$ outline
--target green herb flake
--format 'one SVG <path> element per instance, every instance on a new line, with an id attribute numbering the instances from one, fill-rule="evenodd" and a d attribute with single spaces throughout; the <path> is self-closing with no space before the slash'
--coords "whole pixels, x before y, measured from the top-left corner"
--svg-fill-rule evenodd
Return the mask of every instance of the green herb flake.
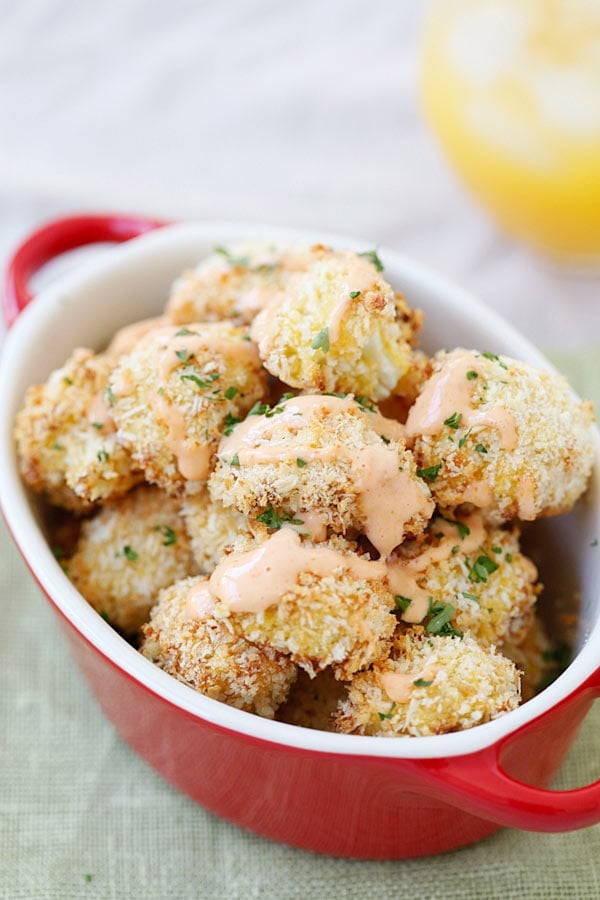
<path id="1" fill-rule="evenodd" d="M 396 607 L 405 612 L 412 603 L 412 599 L 401 595 L 395 595 L 394 599 Z"/>
<path id="2" fill-rule="evenodd" d="M 349 298 L 351 299 L 355 299 L 360 296 L 362 292 L 359 290 L 355 291 L 351 291 L 349 294 Z"/>
<path id="3" fill-rule="evenodd" d="M 163 546 L 170 546 L 176 543 L 177 538 L 175 532 L 171 527 L 167 526 L 159 526 L 155 526 L 154 531 L 160 531 L 164 537 Z"/>
<path id="4" fill-rule="evenodd" d="M 478 373 L 474 370 L 468 370 L 466 374 L 466 378 L 470 381 L 475 379 L 478 378 Z"/>
<path id="5" fill-rule="evenodd" d="M 462 418 L 462 413 L 454 412 L 451 416 L 444 420 L 444 425 L 446 425 L 454 430 L 458 429 L 460 422 Z"/>
<path id="6" fill-rule="evenodd" d="M 387 719 L 391 719 L 396 708 L 396 704 L 397 703 L 393 702 L 390 707 L 387 713 L 378 712 L 378 716 L 381 722 L 382 721 Z"/>
<path id="7" fill-rule="evenodd" d="M 513 559 L 513 557 L 511 553 L 507 552 L 505 555 L 505 559 L 508 564 L 512 563 Z"/>
<path id="8" fill-rule="evenodd" d="M 160 387 L 157 391 L 157 394 L 161 396 L 165 395 L 165 391 L 164 387 Z"/>
<path id="9" fill-rule="evenodd" d="M 358 256 L 362 257 L 370 261 L 375 268 L 379 272 L 381 272 L 385 269 L 375 249 L 370 251 L 367 251 L 358 253 Z"/>
<path id="10" fill-rule="evenodd" d="M 51 449 L 58 451 L 64 451 L 65 447 L 61 444 L 57 442 L 56 442 L 51 445 Z"/>
<path id="11" fill-rule="evenodd" d="M 237 257 L 233 256 L 227 248 L 218 245 L 215 249 L 215 253 L 217 253 L 224 257 L 228 264 L 233 267 L 248 267 L 250 263 L 250 260 L 248 256 L 241 256 Z"/>
<path id="12" fill-rule="evenodd" d="M 105 449 L 101 449 L 97 454 L 97 459 L 102 463 L 106 463 L 109 459 L 109 454 Z"/>
<path id="13" fill-rule="evenodd" d="M 441 463 L 422 469 L 417 468 L 416 472 L 417 476 L 422 478 L 430 483 L 436 480 L 437 477 L 441 468 Z"/>
<path id="14" fill-rule="evenodd" d="M 109 384 L 104 393 L 109 404 L 111 407 L 114 403 L 115 398 L 113 393 L 112 386 Z"/>
<path id="15" fill-rule="evenodd" d="M 110 620 L 108 615 L 106 611 L 102 610 L 99 614 L 102 619 L 108 623 L 110 623 Z"/>
<path id="16" fill-rule="evenodd" d="M 63 379 L 62 379 L 65 384 L 70 386 L 71 385 L 73 384 L 73 380 L 69 377 L 67 376 L 63 376 Z"/>
<path id="17" fill-rule="evenodd" d="M 239 390 L 237 387 L 232 385 L 225 390 L 224 395 L 227 400 L 231 400 L 238 394 Z"/>
<path id="18" fill-rule="evenodd" d="M 239 467 L 240 465 L 239 456 L 237 452 L 232 458 L 230 461 L 230 465 L 235 467 Z"/>
<path id="19" fill-rule="evenodd" d="M 488 352 L 483 352 L 481 355 L 485 358 L 492 361 L 496 361 L 503 369 L 507 370 L 508 368 L 506 364 L 500 360 L 499 355 Z"/>
<path id="20" fill-rule="evenodd" d="M 124 545 L 123 550 L 123 554 L 129 562 L 135 562 L 138 558 L 139 554 L 135 551 L 128 545 Z"/>
<path id="21" fill-rule="evenodd" d="M 487 449 L 483 444 L 479 443 L 478 443 L 475 448 L 476 452 L 478 452 L 482 454 L 487 454 Z"/>
<path id="22" fill-rule="evenodd" d="M 62 559 L 66 556 L 65 551 L 61 547 L 57 546 L 52 546 L 50 549 L 55 559 L 58 561 Z"/>
<path id="23" fill-rule="evenodd" d="M 472 428 L 469 428 L 467 432 L 459 439 L 458 444 L 459 449 L 463 449 L 462 448 L 466 442 L 472 431 Z"/>
<path id="24" fill-rule="evenodd" d="M 98 430 L 101 430 L 104 426 L 105 422 L 92 422 L 92 427 Z"/>
<path id="25" fill-rule="evenodd" d="M 391 441 L 390 439 L 383 435 L 380 435 L 382 441 L 387 445 L 389 445 Z"/>
<path id="26" fill-rule="evenodd" d="M 305 468 L 307 465 L 307 461 L 301 458 L 299 456 L 296 460 L 297 466 L 300 468 Z"/>
<path id="27" fill-rule="evenodd" d="M 232 432 L 235 426 L 236 425 L 241 422 L 240 418 L 229 413 L 225 416 L 223 434 L 228 437 Z"/>
<path id="28" fill-rule="evenodd" d="M 264 415 L 270 411 L 270 406 L 257 400 L 249 411 L 247 415 L 249 416 L 256 415 Z"/>
<path id="29" fill-rule="evenodd" d="M 454 635 L 462 638 L 462 633 L 456 629 L 450 624 L 455 612 L 455 608 L 452 604 L 439 602 L 431 605 L 430 610 L 431 618 L 426 625 L 426 631 L 431 634 L 438 635 Z"/>
<path id="30" fill-rule="evenodd" d="M 454 545 L 451 550 L 451 554 L 454 555 L 456 555 L 459 551 L 459 545 Z"/>
<path id="31" fill-rule="evenodd" d="M 492 546 L 491 549 L 493 553 L 498 554 L 502 554 L 502 547 L 498 546 Z"/>
<path id="32" fill-rule="evenodd" d="M 203 379 L 194 374 L 186 374 L 180 375 L 181 380 L 185 380 L 190 381 L 197 385 L 199 388 L 204 389 L 208 388 L 214 381 L 220 377 L 218 373 L 211 373 Z"/>
<path id="33" fill-rule="evenodd" d="M 193 335 L 197 335 L 199 333 L 192 331 L 186 327 L 183 327 L 177 331 L 174 336 L 176 337 Z"/>
<path id="34" fill-rule="evenodd" d="M 479 605 L 480 601 L 479 598 L 475 595 L 474 594 L 469 592 L 464 591 L 460 594 L 465 598 L 471 600 L 478 603 Z"/>
<path id="35" fill-rule="evenodd" d="M 419 678 L 413 681 L 413 685 L 417 687 L 428 687 L 432 685 L 433 684 L 433 680 L 428 680 L 421 678 Z"/>
<path id="36" fill-rule="evenodd" d="M 363 395 L 356 395 L 355 400 L 362 409 L 368 411 L 372 412 L 376 412 L 375 407 L 373 403 L 370 399 Z"/>
<path id="37" fill-rule="evenodd" d="M 330 347 L 329 338 L 329 328 L 326 326 L 320 330 L 314 339 L 311 344 L 311 348 L 315 350 L 321 349 L 323 353 L 327 353 Z"/>
<path id="38" fill-rule="evenodd" d="M 182 350 L 174 351 L 177 358 L 182 362 L 187 364 L 194 358 L 194 354 L 189 352 L 186 347 Z"/>
<path id="39" fill-rule="evenodd" d="M 305 523 L 301 520 L 294 519 L 291 515 L 288 516 L 284 515 L 282 516 L 278 514 L 271 504 L 269 504 L 265 511 L 260 515 L 256 517 L 257 521 L 263 524 L 267 527 L 274 530 L 278 530 L 285 524 L 301 525 Z"/>
<path id="40" fill-rule="evenodd" d="M 469 573 L 469 580 L 473 582 L 481 582 L 486 583 L 488 580 L 488 576 L 494 573 L 499 568 L 498 564 L 487 555 L 488 554 L 482 553 L 474 562 Z"/>

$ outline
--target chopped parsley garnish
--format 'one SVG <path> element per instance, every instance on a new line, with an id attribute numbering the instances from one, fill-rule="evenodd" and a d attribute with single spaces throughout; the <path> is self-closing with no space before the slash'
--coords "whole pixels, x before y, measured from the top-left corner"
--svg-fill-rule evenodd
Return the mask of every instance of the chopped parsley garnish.
<path id="1" fill-rule="evenodd" d="M 453 604 L 438 602 L 430 606 L 429 614 L 432 616 L 426 625 L 426 631 L 431 634 L 438 635 L 452 635 L 462 637 L 462 632 L 454 628 L 451 624 L 451 620 L 455 612 Z"/>
<path id="2" fill-rule="evenodd" d="M 109 405 L 113 405 L 114 403 L 114 394 L 112 388 L 113 387 L 109 384 L 104 393 L 106 397 L 109 404 Z"/>
<path id="3" fill-rule="evenodd" d="M 473 428 L 469 428 L 467 432 L 463 435 L 463 437 L 459 439 L 458 444 L 459 450 L 463 447 L 471 433 L 472 429 Z"/>
<path id="4" fill-rule="evenodd" d="M 475 561 L 469 573 L 469 580 L 473 582 L 488 582 L 488 576 L 494 573 L 500 566 L 486 554 L 482 553 Z"/>
<path id="5" fill-rule="evenodd" d="M 502 552 L 502 548 L 499 546 L 492 546 L 491 549 L 495 554 L 501 554 Z"/>
<path id="6" fill-rule="evenodd" d="M 452 555 L 456 555 L 459 551 L 459 545 L 454 545 L 451 550 Z"/>
<path id="7" fill-rule="evenodd" d="M 314 339 L 311 344 L 311 348 L 315 350 L 321 349 L 323 353 L 327 353 L 330 349 L 329 336 L 329 328 L 326 326 L 320 330 Z"/>
<path id="8" fill-rule="evenodd" d="M 69 377 L 67 376 L 63 376 L 63 382 L 67 385 L 71 385 L 73 384 L 73 380 Z"/>
<path id="9" fill-rule="evenodd" d="M 358 253 L 358 256 L 368 259 L 376 269 L 378 272 L 382 272 L 385 269 L 375 249 L 370 251 L 367 251 Z"/>
<path id="10" fill-rule="evenodd" d="M 421 678 L 419 678 L 413 681 L 413 685 L 417 687 L 427 687 L 433 684 L 433 680 L 428 680 Z"/>
<path id="11" fill-rule="evenodd" d="M 176 543 L 176 535 L 172 528 L 168 526 L 155 526 L 154 531 L 160 531 L 164 537 L 163 546 L 170 546 Z"/>
<path id="12" fill-rule="evenodd" d="M 53 555 L 57 561 L 63 559 L 66 555 L 64 551 L 61 547 L 57 546 L 53 546 L 50 548 Z"/>
<path id="13" fill-rule="evenodd" d="M 397 703 L 393 702 L 390 707 L 387 713 L 378 712 L 379 719 L 382 721 L 386 719 L 391 719 L 396 708 L 396 704 Z"/>
<path id="14" fill-rule="evenodd" d="M 257 521 L 262 523 L 267 527 L 274 530 L 278 530 L 285 524 L 301 525 L 305 523 L 301 520 L 294 519 L 292 515 L 279 515 L 272 505 L 273 504 L 269 504 L 265 511 L 260 515 L 256 517 Z"/>
<path id="15" fill-rule="evenodd" d="M 345 392 L 324 392 L 324 396 L 330 396 L 335 397 L 341 399 L 343 399 L 347 397 L 347 393 Z"/>
<path id="16" fill-rule="evenodd" d="M 254 415 L 264 415 L 270 411 L 270 406 L 257 400 L 249 411 L 247 415 L 249 416 Z"/>
<path id="17" fill-rule="evenodd" d="M 464 591 L 460 594 L 465 598 L 474 601 L 478 603 L 480 602 L 478 597 L 472 593 Z"/>
<path id="18" fill-rule="evenodd" d="M 499 355 L 488 352 L 483 352 L 481 355 L 485 358 L 492 361 L 496 361 L 503 369 L 507 370 L 508 368 L 506 364 L 500 360 Z"/>
<path id="19" fill-rule="evenodd" d="M 226 437 L 232 433 L 233 429 L 241 420 L 240 418 L 228 413 L 225 418 L 224 422 L 224 426 L 223 433 Z"/>
<path id="20" fill-rule="evenodd" d="M 303 459 L 299 457 L 296 460 L 297 466 L 300 468 L 304 468 L 307 466 L 307 462 Z"/>
<path id="21" fill-rule="evenodd" d="M 403 611 L 404 613 L 412 603 L 412 599 L 401 595 L 396 595 L 394 598 L 395 603 L 398 608 Z"/>
<path id="22" fill-rule="evenodd" d="M 506 553 L 505 555 L 505 559 L 508 564 L 512 563 L 513 559 L 513 557 L 511 553 Z"/>
<path id="23" fill-rule="evenodd" d="M 133 562 L 137 560 L 139 554 L 130 547 L 130 545 L 124 545 L 123 550 L 123 554 L 129 562 Z"/>
<path id="24" fill-rule="evenodd" d="M 237 257 L 233 256 L 227 248 L 218 245 L 215 249 L 215 253 L 217 253 L 224 257 L 228 264 L 232 266 L 247 267 L 249 266 L 250 261 L 248 256 L 241 256 Z"/>
<path id="25" fill-rule="evenodd" d="M 466 378 L 470 381 L 475 379 L 478 378 L 478 373 L 474 370 L 469 370 L 466 374 Z"/>
<path id="26" fill-rule="evenodd" d="M 478 443 L 475 448 L 476 452 L 478 452 L 483 454 L 487 454 L 487 449 L 483 444 L 479 443 Z"/>
<path id="27" fill-rule="evenodd" d="M 183 336 L 196 335 L 199 333 L 192 331 L 186 327 L 183 327 L 177 331 L 174 336 L 176 337 Z"/>
<path id="28" fill-rule="evenodd" d="M 381 440 L 387 445 L 389 445 L 391 441 L 390 439 L 383 435 L 380 435 Z"/>
<path id="29" fill-rule="evenodd" d="M 232 458 L 230 461 L 230 465 L 232 466 L 239 467 L 240 465 L 239 456 L 237 452 Z"/>
<path id="30" fill-rule="evenodd" d="M 187 364 L 194 358 L 194 354 L 188 351 L 186 347 L 184 349 L 176 351 L 175 352 L 176 357 L 181 361 Z"/>
<path id="31" fill-rule="evenodd" d="M 202 379 L 198 376 L 193 374 L 185 374 L 180 376 L 181 380 L 187 380 L 192 382 L 202 389 L 208 388 L 212 382 L 219 378 L 219 373 L 211 373 L 204 378 L 206 379 Z"/>
<path id="32" fill-rule="evenodd" d="M 97 459 L 102 463 L 106 463 L 109 459 L 109 454 L 105 449 L 101 449 L 97 454 Z"/>
<path id="33" fill-rule="evenodd" d="M 438 475 L 441 468 L 441 463 L 422 469 L 417 468 L 416 472 L 417 476 L 422 478 L 431 483 L 431 482 L 435 481 Z"/>
<path id="34" fill-rule="evenodd" d="M 362 292 L 360 290 L 356 291 L 352 291 L 348 294 L 350 299 L 355 299 L 360 296 Z"/>
<path id="35" fill-rule="evenodd" d="M 53 443 L 51 448 L 54 450 L 59 451 L 64 451 L 65 447 L 61 444 L 57 442 L 56 442 L 54 443 Z"/>
<path id="36" fill-rule="evenodd" d="M 104 423 L 102 422 L 92 422 L 92 427 L 98 430 L 102 429 L 104 427 Z"/>
<path id="37" fill-rule="evenodd" d="M 360 395 L 355 396 L 355 400 L 363 410 L 366 410 L 372 412 L 376 412 L 375 407 L 373 403 L 366 396 Z"/>
<path id="38" fill-rule="evenodd" d="M 237 387 L 232 385 L 228 387 L 224 393 L 225 399 L 229 400 L 233 399 L 239 391 Z"/>
<path id="39" fill-rule="evenodd" d="M 460 422 L 462 418 L 462 413 L 454 412 L 451 416 L 444 420 L 443 424 L 453 429 L 458 429 Z"/>
<path id="40" fill-rule="evenodd" d="M 252 340 L 251 336 L 249 332 L 245 332 L 242 336 L 241 334 L 241 340 L 247 341 L 251 341 Z"/>

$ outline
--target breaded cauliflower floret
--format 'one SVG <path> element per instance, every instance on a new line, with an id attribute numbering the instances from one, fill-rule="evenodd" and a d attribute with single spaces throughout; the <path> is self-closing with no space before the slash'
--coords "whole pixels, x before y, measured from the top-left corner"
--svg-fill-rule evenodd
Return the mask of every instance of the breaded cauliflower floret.
<path id="1" fill-rule="evenodd" d="M 435 632 L 436 624 L 447 622 L 448 626 L 460 632 L 467 632 L 485 648 L 510 639 L 516 643 L 524 637 L 530 626 L 541 585 L 536 584 L 537 570 L 533 563 L 520 552 L 518 527 L 507 530 L 484 523 L 481 512 L 455 520 L 436 516 L 421 539 L 400 546 L 390 567 L 390 582 L 395 589 L 397 605 L 403 610 L 402 617 L 409 622 L 424 621 L 412 613 L 418 608 L 428 614 L 428 629 Z"/>
<path id="2" fill-rule="evenodd" d="M 219 503 L 212 500 L 208 491 L 204 490 L 197 494 L 186 498 L 182 505 L 181 511 L 191 543 L 195 559 L 201 573 L 207 575 L 212 572 L 223 555 L 225 548 L 233 544 L 248 529 L 247 518 L 232 508 L 226 509 Z"/>
<path id="3" fill-rule="evenodd" d="M 291 278 L 286 287 L 254 320 L 251 331 L 267 370 L 290 386 L 311 391 L 351 391 L 377 401 L 388 396 L 412 365 L 412 342 L 420 324 L 420 314 L 409 309 L 402 296 L 394 291 L 381 275 L 381 264 L 375 253 L 359 254 L 352 251 L 335 251 L 322 247 L 313 249 L 314 260 L 308 270 Z"/>
<path id="4" fill-rule="evenodd" d="M 172 493 L 183 493 L 188 482 L 204 482 L 208 478 L 214 453 L 223 431 L 232 427 L 265 392 L 265 378 L 254 343 L 244 339 L 244 332 L 226 323 L 204 324 L 187 327 L 168 326 L 148 333 L 130 354 L 122 357 L 113 374 L 110 384 L 111 409 L 118 428 L 118 438 L 127 447 L 149 481 Z"/>
<path id="5" fill-rule="evenodd" d="M 122 499 L 118 505 L 103 508 L 95 517 L 83 523 L 75 553 L 66 564 L 66 573 L 88 602 L 114 626 L 127 635 L 134 635 L 145 622 L 160 590 L 173 582 L 194 573 L 196 568 L 178 502 L 156 487 L 141 486 Z"/>
<path id="6" fill-rule="evenodd" d="M 116 439 L 114 424 L 107 410 L 103 396 L 114 363 L 107 356 L 95 355 L 91 350 L 80 348 L 75 350 L 64 366 L 54 371 L 45 383 L 28 388 L 23 407 L 17 416 L 15 432 L 21 476 L 34 491 L 44 493 L 50 503 L 79 513 L 86 512 L 97 502 L 120 496 L 141 479 L 141 474 L 135 470 L 129 453 Z"/>
<path id="7" fill-rule="evenodd" d="M 365 534 L 384 557 L 409 534 L 415 535 L 423 530 L 434 508 L 426 483 L 417 476 L 415 463 L 402 438 L 402 425 L 379 416 L 372 405 L 358 402 L 351 396 L 306 395 L 283 400 L 273 408 L 260 407 L 220 443 L 218 454 L 218 463 L 208 485 L 213 499 L 255 518 L 272 528 L 292 519 L 315 539 L 324 539 L 329 531 L 336 533 Z"/>
<path id="8" fill-rule="evenodd" d="M 347 699 L 339 705 L 335 721 L 337 730 L 346 733 L 383 736 L 411 735 L 416 736 L 439 734 L 465 729 L 488 721 L 518 706 L 520 697 L 519 676 L 514 664 L 491 648 L 482 648 L 472 637 L 429 636 L 419 628 L 397 636 L 393 658 L 375 663 L 369 671 L 357 674 L 350 685 Z"/>
<path id="9" fill-rule="evenodd" d="M 232 554 L 221 561 L 210 578 L 210 590 L 216 601 L 215 615 L 227 618 L 234 630 L 252 642 L 287 654 L 311 676 L 331 665 L 337 678 L 345 679 L 387 652 L 396 621 L 392 613 L 393 599 L 379 571 L 372 571 L 372 564 L 359 556 L 351 545 L 340 538 L 330 540 L 326 545 L 303 541 L 293 529 L 285 527 L 252 550 Z"/>
<path id="10" fill-rule="evenodd" d="M 538 693 L 556 678 L 567 664 L 569 659 L 569 653 L 566 645 L 553 643 L 548 637 L 541 619 L 536 616 L 533 621 L 529 630 L 524 638 L 518 645 L 512 642 L 505 642 L 500 648 L 503 655 L 512 660 L 522 672 L 522 700 L 526 701 Z"/>
<path id="11" fill-rule="evenodd" d="M 308 267 L 311 257 L 309 248 L 295 248 L 271 242 L 246 242 L 226 248 L 216 248 L 214 253 L 200 262 L 197 267 L 186 271 L 174 282 L 167 306 L 167 313 L 173 323 L 182 324 L 193 322 L 233 319 L 237 324 L 249 324 L 257 313 L 264 308 L 286 285 L 291 275 Z"/>
<path id="12" fill-rule="evenodd" d="M 594 454 L 592 433 L 593 413 L 591 405 L 574 399 L 564 378 L 507 357 L 458 349 L 437 354 L 434 372 L 408 415 L 407 431 L 413 442 L 418 464 L 428 475 L 434 497 L 440 506 L 452 509 L 466 502 L 482 508 L 498 522 L 519 516 L 523 520 L 568 512 L 585 489 L 592 469 Z"/>
<path id="13" fill-rule="evenodd" d="M 201 595 L 206 582 L 201 578 L 189 578 L 172 585 L 161 592 L 149 622 L 143 628 L 145 638 L 141 648 L 143 654 L 167 673 L 211 698 L 262 716 L 272 718 L 276 710 L 285 700 L 298 671 L 289 658 L 268 647 L 257 647 L 232 631 L 229 621 L 214 618 L 206 608 L 194 602 L 194 595 Z"/>
<path id="14" fill-rule="evenodd" d="M 338 704 L 346 695 L 346 689 L 343 683 L 336 679 L 331 669 L 326 669 L 311 679 L 307 673 L 301 670 L 286 702 L 278 710 L 276 714 L 276 720 L 292 725 L 330 732 L 334 732 L 333 717 Z"/>

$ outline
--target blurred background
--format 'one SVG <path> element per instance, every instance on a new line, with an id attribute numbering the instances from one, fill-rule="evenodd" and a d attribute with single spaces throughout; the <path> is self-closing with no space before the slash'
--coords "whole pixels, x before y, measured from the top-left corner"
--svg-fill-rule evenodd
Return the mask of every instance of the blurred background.
<path id="1" fill-rule="evenodd" d="M 0 267 L 27 233 L 47 219 L 75 212 L 109 210 L 180 219 L 245 221 L 309 227 L 353 235 L 410 255 L 448 276 L 501 312 L 555 360 L 585 396 L 600 399 L 600 0 L 448 0 L 430 4 L 408 0 L 305 0 L 299 4 L 265 0 L 105 0 L 101 3 L 69 0 L 0 0 Z M 57 623 L 2 533 L 0 587 L 9 602 L 0 649 L 0 834 L 6 855 L 0 854 L 0 897 L 250 897 L 393 897 L 598 897 L 597 828 L 569 835 L 500 834 L 493 841 L 435 861 L 372 865 L 321 859 L 273 845 L 216 820 L 172 792 L 118 740 L 87 694 L 58 634 Z M 564 777 L 581 785 L 597 776 L 598 716 Z"/>

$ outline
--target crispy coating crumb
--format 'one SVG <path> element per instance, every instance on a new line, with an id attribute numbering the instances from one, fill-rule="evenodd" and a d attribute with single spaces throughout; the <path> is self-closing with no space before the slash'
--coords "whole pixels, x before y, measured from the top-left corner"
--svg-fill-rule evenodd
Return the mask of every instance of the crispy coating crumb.
<path id="1" fill-rule="evenodd" d="M 121 496 L 142 478 L 140 473 L 135 470 L 129 453 L 117 440 L 111 418 L 107 414 L 101 397 L 107 386 L 113 363 L 110 359 L 79 347 L 60 369 L 53 371 L 46 383 L 28 388 L 23 407 L 17 417 L 15 431 L 21 476 L 35 492 L 44 493 L 49 503 L 80 513 L 88 511 L 98 502 Z"/>
<path id="2" fill-rule="evenodd" d="M 483 648 L 509 640 L 516 643 L 524 637 L 530 626 L 534 612 L 534 605 L 542 587 L 537 581 L 537 570 L 533 563 L 520 552 L 519 539 L 520 531 L 516 525 L 510 529 L 500 528 L 485 522 L 479 513 L 455 521 L 448 516 L 436 516 L 420 540 L 402 545 L 395 553 L 407 574 L 401 591 L 407 601 L 425 597 L 435 610 L 448 604 L 454 608 L 450 623 L 455 630 L 469 633 Z M 403 615 L 410 617 L 411 604 Z"/>
<path id="3" fill-rule="evenodd" d="M 334 251 L 325 247 L 315 247 L 313 251 L 313 260 L 308 270 L 292 277 L 285 288 L 254 320 L 251 331 L 267 370 L 290 386 L 311 391 L 353 391 L 375 400 L 386 398 L 413 365 L 412 344 L 421 322 L 421 315 L 409 308 L 400 294 L 396 293 L 380 275 L 379 267 L 370 256 L 349 251 Z"/>
<path id="4" fill-rule="evenodd" d="M 540 618 L 536 616 L 533 620 L 530 628 L 521 643 L 507 642 L 501 645 L 502 654 L 513 661 L 522 673 L 522 697 L 523 701 L 529 700 L 555 679 L 567 665 L 569 658 L 569 651 L 565 644 L 557 644 L 551 641 Z"/>
<path id="5" fill-rule="evenodd" d="M 215 614 L 228 618 L 234 630 L 255 644 L 271 647 L 288 655 L 311 676 L 331 666 L 337 678 L 346 679 L 387 652 L 396 621 L 392 613 L 393 599 L 383 580 L 362 568 L 358 571 L 360 557 L 349 543 L 340 538 L 317 544 L 300 538 L 288 527 L 270 537 L 255 549 L 244 554 L 234 553 L 212 573 L 211 584 L 217 598 Z M 251 586 L 252 591 L 260 588 L 261 598 L 265 590 L 276 587 L 273 602 L 261 609 L 250 611 L 247 606 L 233 610 L 227 600 L 245 588 L 237 581 L 240 574 Z M 311 549 L 316 551 L 316 558 L 311 556 Z M 282 565 L 287 572 L 283 578 Z"/>
<path id="6" fill-rule="evenodd" d="M 146 620 L 160 590 L 173 582 L 194 573 L 196 568 L 178 502 L 156 487 L 141 486 L 130 493 L 115 506 L 105 507 L 93 518 L 83 523 L 75 553 L 66 563 L 66 573 L 88 602 L 115 627 L 127 635 L 134 635 Z"/>
<path id="7" fill-rule="evenodd" d="M 173 323 L 184 324 L 192 322 L 234 320 L 236 324 L 249 324 L 253 319 L 286 285 L 293 273 L 307 269 L 311 256 L 308 248 L 295 247 L 269 242 L 245 242 L 226 248 L 219 248 L 194 269 L 187 270 L 174 282 L 167 306 L 167 313 Z"/>
<path id="8" fill-rule="evenodd" d="M 223 555 L 225 549 L 235 543 L 248 529 L 247 518 L 234 509 L 225 509 L 220 503 L 213 501 L 208 492 L 204 490 L 196 495 L 186 498 L 183 503 L 181 510 L 189 537 L 196 562 L 202 574 L 209 575 L 214 569 Z"/>
<path id="9" fill-rule="evenodd" d="M 275 717 L 279 721 L 303 727 L 330 732 L 334 732 L 333 717 L 338 704 L 346 695 L 345 685 L 335 678 L 331 669 L 326 669 L 311 679 L 307 673 L 301 670 L 286 702 L 278 709 Z"/>
<path id="10" fill-rule="evenodd" d="M 145 638 L 141 650 L 144 655 L 165 671 L 203 694 L 232 706 L 270 718 L 285 700 L 297 674 L 296 668 L 289 658 L 268 647 L 255 646 L 234 632 L 229 621 L 211 616 L 200 617 L 191 612 L 188 604 L 190 592 L 205 582 L 202 578 L 189 578 L 170 586 L 161 592 L 149 622 L 143 628 Z"/>
<path id="11" fill-rule="evenodd" d="M 263 521 L 294 518 L 316 539 L 324 539 L 329 532 L 353 535 L 365 532 L 380 552 L 388 553 L 408 534 L 419 534 L 434 510 L 427 486 L 417 475 L 414 459 L 404 445 L 401 426 L 378 415 L 372 405 L 357 402 L 354 398 L 306 395 L 282 401 L 273 408 L 265 407 L 261 415 L 251 415 L 220 443 L 217 465 L 208 485 L 213 499 Z"/>
<path id="12" fill-rule="evenodd" d="M 523 520 L 568 512 L 586 488 L 594 458 L 591 428 L 594 418 L 591 404 L 575 401 L 563 377 L 505 357 L 471 351 L 457 350 L 436 354 L 434 372 L 409 414 L 407 427 L 414 440 L 414 451 L 421 469 L 431 472 L 430 486 L 438 505 L 451 509 L 468 502 L 483 509 L 498 522 L 519 516 Z"/>
<path id="13" fill-rule="evenodd" d="M 209 474 L 213 455 L 223 431 L 239 420 L 265 391 L 265 377 L 254 345 L 244 338 L 244 332 L 226 323 L 204 324 L 187 327 L 168 326 L 148 333 L 129 355 L 122 357 L 111 378 L 112 413 L 117 424 L 119 441 L 128 448 L 149 482 L 155 483 L 171 493 L 183 493 L 189 482 L 205 482 Z"/>
<path id="14" fill-rule="evenodd" d="M 429 636 L 419 629 L 397 635 L 393 658 L 375 663 L 370 670 L 356 675 L 349 688 L 347 699 L 340 704 L 335 720 L 337 730 L 346 733 L 386 736 L 409 735 L 416 736 L 440 734 L 469 728 L 490 720 L 518 706 L 520 697 L 519 676 L 514 664 L 491 648 L 482 648 L 472 637 Z"/>

